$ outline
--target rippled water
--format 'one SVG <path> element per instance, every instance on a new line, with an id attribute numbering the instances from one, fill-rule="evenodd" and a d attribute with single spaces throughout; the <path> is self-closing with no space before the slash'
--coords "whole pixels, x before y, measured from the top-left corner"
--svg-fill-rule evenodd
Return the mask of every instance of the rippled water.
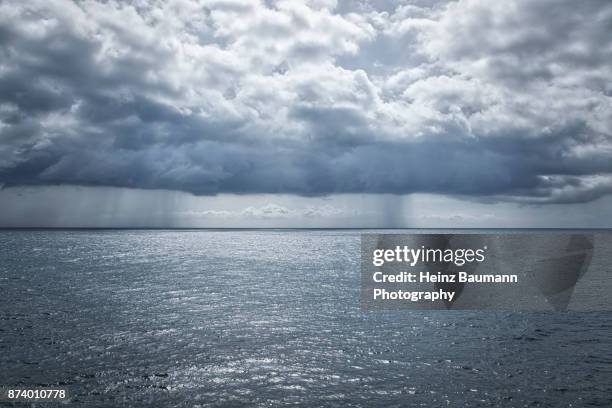
<path id="1" fill-rule="evenodd" d="M 272 406 L 289 403 L 305 406 L 554 407 L 612 406 L 612 320 L 609 313 L 362 312 L 359 307 L 359 233 L 348 231 L 1 231 L 0 236 L 0 385 L 37 386 L 61 386 L 69 389 L 74 406 Z"/>

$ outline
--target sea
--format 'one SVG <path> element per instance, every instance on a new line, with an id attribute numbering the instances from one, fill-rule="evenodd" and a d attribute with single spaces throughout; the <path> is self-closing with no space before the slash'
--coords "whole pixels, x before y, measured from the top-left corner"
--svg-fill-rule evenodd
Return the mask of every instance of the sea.
<path id="1" fill-rule="evenodd" d="M 0 235 L 0 387 L 66 389 L 69 397 L 57 406 L 110 407 L 499 407 L 612 407 L 612 316 L 610 312 L 362 311 L 360 303 L 360 230 L 1 230 Z M 29 403 L 33 406 L 52 406 L 47 403 Z"/>

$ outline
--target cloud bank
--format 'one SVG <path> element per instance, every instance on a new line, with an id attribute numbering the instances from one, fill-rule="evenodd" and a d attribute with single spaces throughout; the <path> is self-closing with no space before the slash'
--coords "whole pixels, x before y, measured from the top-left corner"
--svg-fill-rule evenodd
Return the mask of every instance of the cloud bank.
<path id="1" fill-rule="evenodd" d="M 6 186 L 66 184 L 178 190 L 198 195 L 272 193 L 312 196 L 340 193 L 434 193 L 530 203 L 582 203 L 612 193 L 612 3 L 606 1 L 461 0 L 452 2 L 389 1 L 339 1 L 187 0 L 119 2 L 36 0 L 27 2 L 0 2 L 0 183 Z"/>

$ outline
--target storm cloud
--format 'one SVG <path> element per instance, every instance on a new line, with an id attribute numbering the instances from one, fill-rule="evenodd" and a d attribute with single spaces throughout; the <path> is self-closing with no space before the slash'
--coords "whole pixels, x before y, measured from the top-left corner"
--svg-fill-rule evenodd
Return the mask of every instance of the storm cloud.
<path id="1" fill-rule="evenodd" d="M 200 195 L 277 193 L 315 196 L 339 193 L 435 193 L 529 203 L 571 203 L 591 201 L 612 193 L 612 3 L 606 1 L 461 0 L 452 2 L 385 1 L 338 1 L 189 0 L 113 2 L 48 0 L 0 2 L 0 184 L 7 186 L 38 185 L 79 185 L 178 190 Z"/>

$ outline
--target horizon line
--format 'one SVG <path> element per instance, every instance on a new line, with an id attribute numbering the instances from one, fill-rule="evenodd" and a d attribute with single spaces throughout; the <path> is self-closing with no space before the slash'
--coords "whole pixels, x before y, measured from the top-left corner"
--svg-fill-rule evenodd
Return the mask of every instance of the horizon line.
<path id="1" fill-rule="evenodd" d="M 30 230 L 34 231 L 39 230 L 100 230 L 156 230 L 213 231 L 255 231 L 259 230 L 263 231 L 268 230 L 272 231 L 277 230 L 319 230 L 323 231 L 327 230 L 331 231 L 340 230 L 515 230 L 523 230 L 527 231 L 534 230 L 562 231 L 566 230 L 600 231 L 612 231 L 612 227 L 91 227 L 87 226 L 79 227 L 8 227 L 0 226 L 0 231 L 23 230 Z"/>

